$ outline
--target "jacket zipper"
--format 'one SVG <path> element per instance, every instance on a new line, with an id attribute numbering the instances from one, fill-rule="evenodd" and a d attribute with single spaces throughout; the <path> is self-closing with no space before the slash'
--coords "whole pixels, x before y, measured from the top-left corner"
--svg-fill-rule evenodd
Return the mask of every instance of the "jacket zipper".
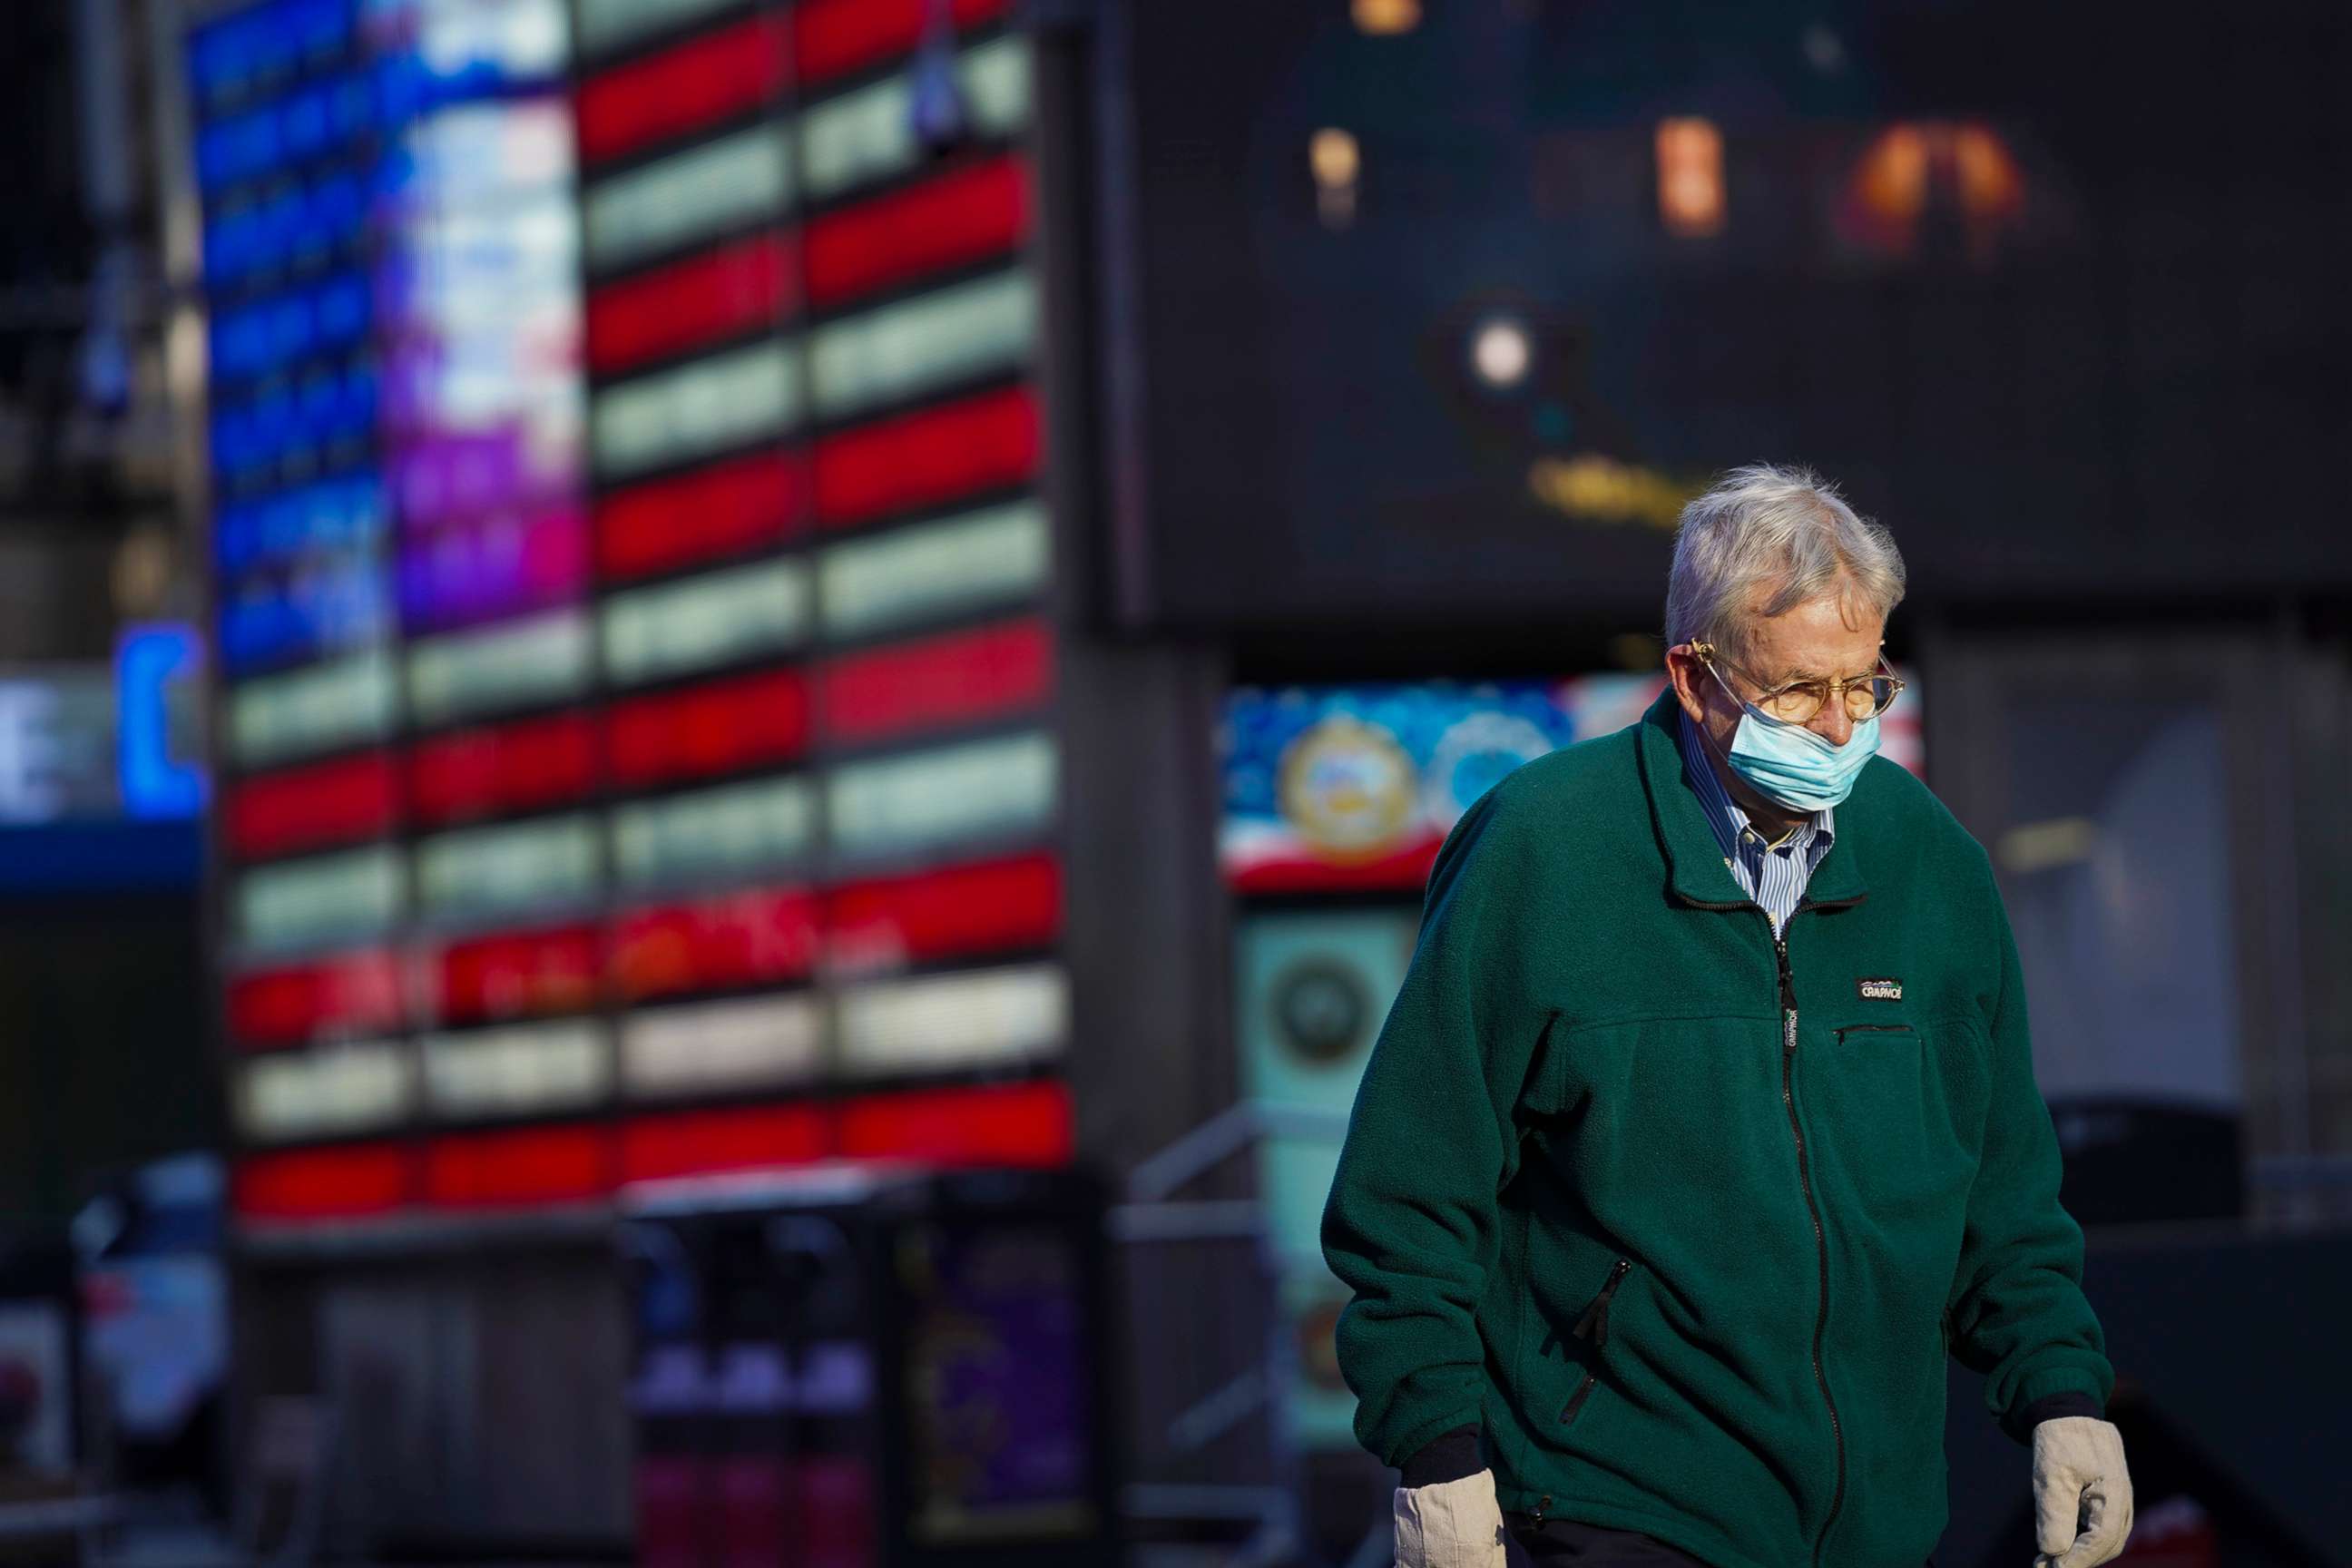
<path id="1" fill-rule="evenodd" d="M 1595 1352 L 1607 1343 L 1608 1310 L 1613 1294 L 1633 1266 L 1630 1258 L 1618 1258 L 1605 1283 L 1570 1331 L 1572 1337 L 1588 1340 Z M 1592 1392 L 1598 1377 L 1597 1363 L 1591 1368 L 1560 1413 L 1561 1422 L 1571 1424 Z"/>
<path id="2" fill-rule="evenodd" d="M 1793 1098 L 1793 1068 L 1799 1040 L 1799 1017 L 1785 932 L 1776 929 L 1773 938 L 1783 1019 L 1782 1094 L 1794 1141 L 1801 1184 L 1816 1239 L 1821 1297 L 1812 1347 L 1812 1368 L 1832 1423 L 1836 1457 L 1836 1486 L 1815 1547 L 1816 1562 L 1841 1508 L 1846 1481 L 1846 1459 L 1841 1418 L 1826 1379 L 1822 1360 L 1829 1305 L 1829 1254 L 1820 1209 L 1811 1183 L 1809 1156 Z M 1801 900 L 1790 918 L 1811 905 Z"/>
<path id="3" fill-rule="evenodd" d="M 1913 1033 L 1913 1026 L 1909 1025 L 1889 1025 L 1869 1024 L 1837 1027 L 1833 1032 L 1842 1044 L 1847 1035 L 1856 1033 Z"/>

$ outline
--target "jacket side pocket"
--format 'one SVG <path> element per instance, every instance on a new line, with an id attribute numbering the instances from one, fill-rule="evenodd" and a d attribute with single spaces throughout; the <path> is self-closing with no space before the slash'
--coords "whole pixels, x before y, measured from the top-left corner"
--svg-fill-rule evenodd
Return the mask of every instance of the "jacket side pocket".
<path id="1" fill-rule="evenodd" d="M 1572 1424 L 1586 1405 L 1599 1378 L 1599 1355 L 1608 1340 L 1610 1306 L 1616 1290 L 1633 1267 L 1632 1260 L 1620 1257 L 1612 1266 L 1605 1280 L 1570 1331 L 1572 1337 L 1585 1341 L 1591 1350 L 1587 1371 L 1559 1415 L 1562 1425 Z"/>

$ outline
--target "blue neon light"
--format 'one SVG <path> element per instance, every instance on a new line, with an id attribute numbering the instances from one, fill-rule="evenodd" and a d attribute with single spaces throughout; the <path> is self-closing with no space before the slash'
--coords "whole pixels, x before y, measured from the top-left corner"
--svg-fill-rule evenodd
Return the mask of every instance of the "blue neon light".
<path id="1" fill-rule="evenodd" d="M 174 700 L 193 705 L 200 689 L 203 652 L 201 640 L 192 626 L 168 624 L 135 626 L 126 630 L 117 645 L 116 661 L 118 758 L 121 798 L 128 816 L 148 818 L 190 817 L 201 813 L 205 802 L 208 780 L 200 763 L 179 756 L 173 742 L 172 710 Z"/>
<path id="2" fill-rule="evenodd" d="M 332 60 L 342 52 L 352 36 L 355 18 L 352 0 L 274 0 L 206 25 L 191 32 L 188 47 L 189 75 L 198 111 L 214 112 L 314 63 Z"/>
<path id="3" fill-rule="evenodd" d="M 362 342 L 372 319 L 369 280 L 358 272 L 343 272 L 302 289 L 220 312 L 212 322 L 212 367 L 215 379 L 257 375 L 298 361 L 346 351 Z"/>
<path id="4" fill-rule="evenodd" d="M 312 455 L 337 443 L 371 437 L 374 429 L 378 400 L 378 375 L 373 366 L 356 362 L 341 367 L 324 366 L 295 384 L 273 384 L 249 402 L 218 409 L 211 422 L 213 453 L 216 468 L 226 477 L 236 477 L 297 455 Z"/>
<path id="5" fill-rule="evenodd" d="M 269 497 L 223 508 L 215 517 L 213 553 L 222 577 L 233 579 L 271 563 L 313 553 L 371 551 L 383 534 L 386 520 L 383 484 L 373 471 L 312 482 Z"/>
<path id="6" fill-rule="evenodd" d="M 371 555 L 362 552 L 307 563 L 286 584 L 254 582 L 242 585 L 219 612 L 219 642 L 224 668 L 237 674 L 345 650 L 388 636 L 394 628 L 391 597 L 383 574 Z"/>
<path id="7" fill-rule="evenodd" d="M 327 174 L 310 185 L 289 184 L 209 216 L 205 242 L 205 270 L 215 291 L 252 273 L 268 271 L 299 261 L 350 254 L 364 237 L 368 208 L 367 192 L 358 174 L 346 171 Z"/>

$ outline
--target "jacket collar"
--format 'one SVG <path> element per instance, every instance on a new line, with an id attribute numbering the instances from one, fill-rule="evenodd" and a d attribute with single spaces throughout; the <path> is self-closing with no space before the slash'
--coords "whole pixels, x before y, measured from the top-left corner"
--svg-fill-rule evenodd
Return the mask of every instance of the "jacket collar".
<path id="1" fill-rule="evenodd" d="M 1636 724 L 1636 751 L 1655 831 L 1667 861 L 1671 890 L 1685 902 L 1706 908 L 1746 908 L 1751 903 L 1727 865 L 1698 795 L 1686 778 L 1678 730 L 1682 710 L 1670 684 Z M 1867 895 L 1853 841 L 1858 836 L 1849 826 L 1834 836 L 1832 845 L 1809 879 L 1804 904 L 1815 907 L 1860 902 Z"/>

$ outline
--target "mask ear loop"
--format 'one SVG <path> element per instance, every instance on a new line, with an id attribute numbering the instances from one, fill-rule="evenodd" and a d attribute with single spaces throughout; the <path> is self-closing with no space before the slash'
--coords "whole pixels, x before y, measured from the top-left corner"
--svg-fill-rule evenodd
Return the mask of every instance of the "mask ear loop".
<path id="1" fill-rule="evenodd" d="M 1777 728 L 1804 728 L 1766 713 L 1752 702 L 1739 698 L 1725 679 L 1713 660 L 1713 645 L 1695 643 L 1691 645 L 1696 655 L 1698 649 L 1705 648 L 1706 653 L 1696 655 L 1726 694 L 1729 696 L 1744 713 L 1751 715 L 1763 723 Z M 1727 766 L 1729 763 L 1728 755 L 1718 749 L 1718 754 L 1724 754 Z M 1706 727 L 1701 724 L 1703 733 Z"/>
<path id="2" fill-rule="evenodd" d="M 1729 687 L 1714 663 L 1712 646 L 1705 643 L 1693 643 L 1693 651 L 1727 695 L 1731 697 L 1743 711 L 1752 711 L 1752 705 L 1742 700 Z M 1697 725 L 1705 747 L 1720 760 L 1724 768 L 1737 777 L 1738 773 L 1728 754 L 1727 749 L 1716 742 L 1706 723 L 1699 721 Z"/>

